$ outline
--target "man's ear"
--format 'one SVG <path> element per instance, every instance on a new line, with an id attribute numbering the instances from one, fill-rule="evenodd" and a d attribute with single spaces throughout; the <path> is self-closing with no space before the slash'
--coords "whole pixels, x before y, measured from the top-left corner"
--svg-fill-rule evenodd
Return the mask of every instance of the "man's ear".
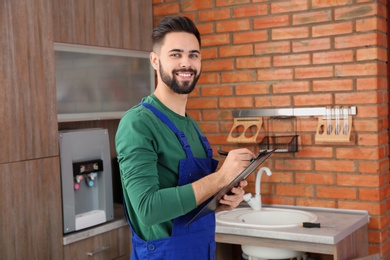
<path id="1" fill-rule="evenodd" d="M 150 55 L 150 60 L 152 67 L 156 70 L 158 70 L 159 63 L 158 61 L 158 57 L 156 53 L 155 52 L 151 52 Z"/>

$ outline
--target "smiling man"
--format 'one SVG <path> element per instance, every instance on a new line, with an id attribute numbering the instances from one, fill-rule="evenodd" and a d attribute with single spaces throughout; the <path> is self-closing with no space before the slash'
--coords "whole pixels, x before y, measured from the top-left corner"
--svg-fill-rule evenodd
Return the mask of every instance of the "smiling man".
<path id="1" fill-rule="evenodd" d="M 127 111 L 121 119 L 116 136 L 116 146 L 126 209 L 132 232 L 132 259 L 192 259 L 201 260 L 214 259 L 215 243 L 215 213 L 212 212 L 186 227 L 186 224 L 207 200 L 233 180 L 249 163 L 254 154 L 247 149 L 243 148 L 230 151 L 222 166 L 217 170 L 218 162 L 212 158 L 212 151 L 208 142 L 195 120 L 186 114 L 186 107 L 188 96 L 194 89 L 201 73 L 201 41 L 199 32 L 193 22 L 186 17 L 174 16 L 164 18 L 154 29 L 152 33 L 153 50 L 150 55 L 150 61 L 157 74 L 157 86 L 153 94 L 143 99 L 140 104 Z M 216 210 L 232 210 L 243 200 L 243 188 L 248 184 L 244 180 L 239 186 L 232 189 L 230 195 L 226 195 L 220 200 L 221 206 Z"/>

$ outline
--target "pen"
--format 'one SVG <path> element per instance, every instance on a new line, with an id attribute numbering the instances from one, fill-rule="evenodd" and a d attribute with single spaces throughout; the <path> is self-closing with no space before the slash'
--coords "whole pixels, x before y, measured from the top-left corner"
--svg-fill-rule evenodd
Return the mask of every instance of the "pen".
<path id="1" fill-rule="evenodd" d="M 223 156 L 227 156 L 229 152 L 228 151 L 218 150 L 218 154 L 219 154 Z M 254 158 L 252 158 L 251 157 L 250 162 L 252 162 L 256 159 Z"/>

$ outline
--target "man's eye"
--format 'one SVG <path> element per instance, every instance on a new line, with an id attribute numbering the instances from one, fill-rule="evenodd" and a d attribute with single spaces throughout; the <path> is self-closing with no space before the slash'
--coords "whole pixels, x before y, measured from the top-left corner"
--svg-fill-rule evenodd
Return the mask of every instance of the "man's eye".
<path id="1" fill-rule="evenodd" d="M 190 58 L 191 58 L 195 59 L 199 57 L 199 55 L 197 54 L 190 54 Z"/>
<path id="2" fill-rule="evenodd" d="M 178 53 L 174 53 L 170 55 L 173 57 L 180 57 L 180 54 Z"/>

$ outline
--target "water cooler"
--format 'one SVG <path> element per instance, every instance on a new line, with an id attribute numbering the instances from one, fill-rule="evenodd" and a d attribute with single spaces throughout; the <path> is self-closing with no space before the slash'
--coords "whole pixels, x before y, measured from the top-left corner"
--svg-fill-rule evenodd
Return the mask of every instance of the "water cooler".
<path id="1" fill-rule="evenodd" d="M 63 232 L 67 233 L 80 230 L 106 222 L 113 219 L 113 204 L 112 183 L 111 164 L 110 147 L 108 133 L 106 129 L 95 128 L 95 129 L 68 130 L 59 132 L 59 140 L 61 171 L 62 190 L 63 222 Z"/>

